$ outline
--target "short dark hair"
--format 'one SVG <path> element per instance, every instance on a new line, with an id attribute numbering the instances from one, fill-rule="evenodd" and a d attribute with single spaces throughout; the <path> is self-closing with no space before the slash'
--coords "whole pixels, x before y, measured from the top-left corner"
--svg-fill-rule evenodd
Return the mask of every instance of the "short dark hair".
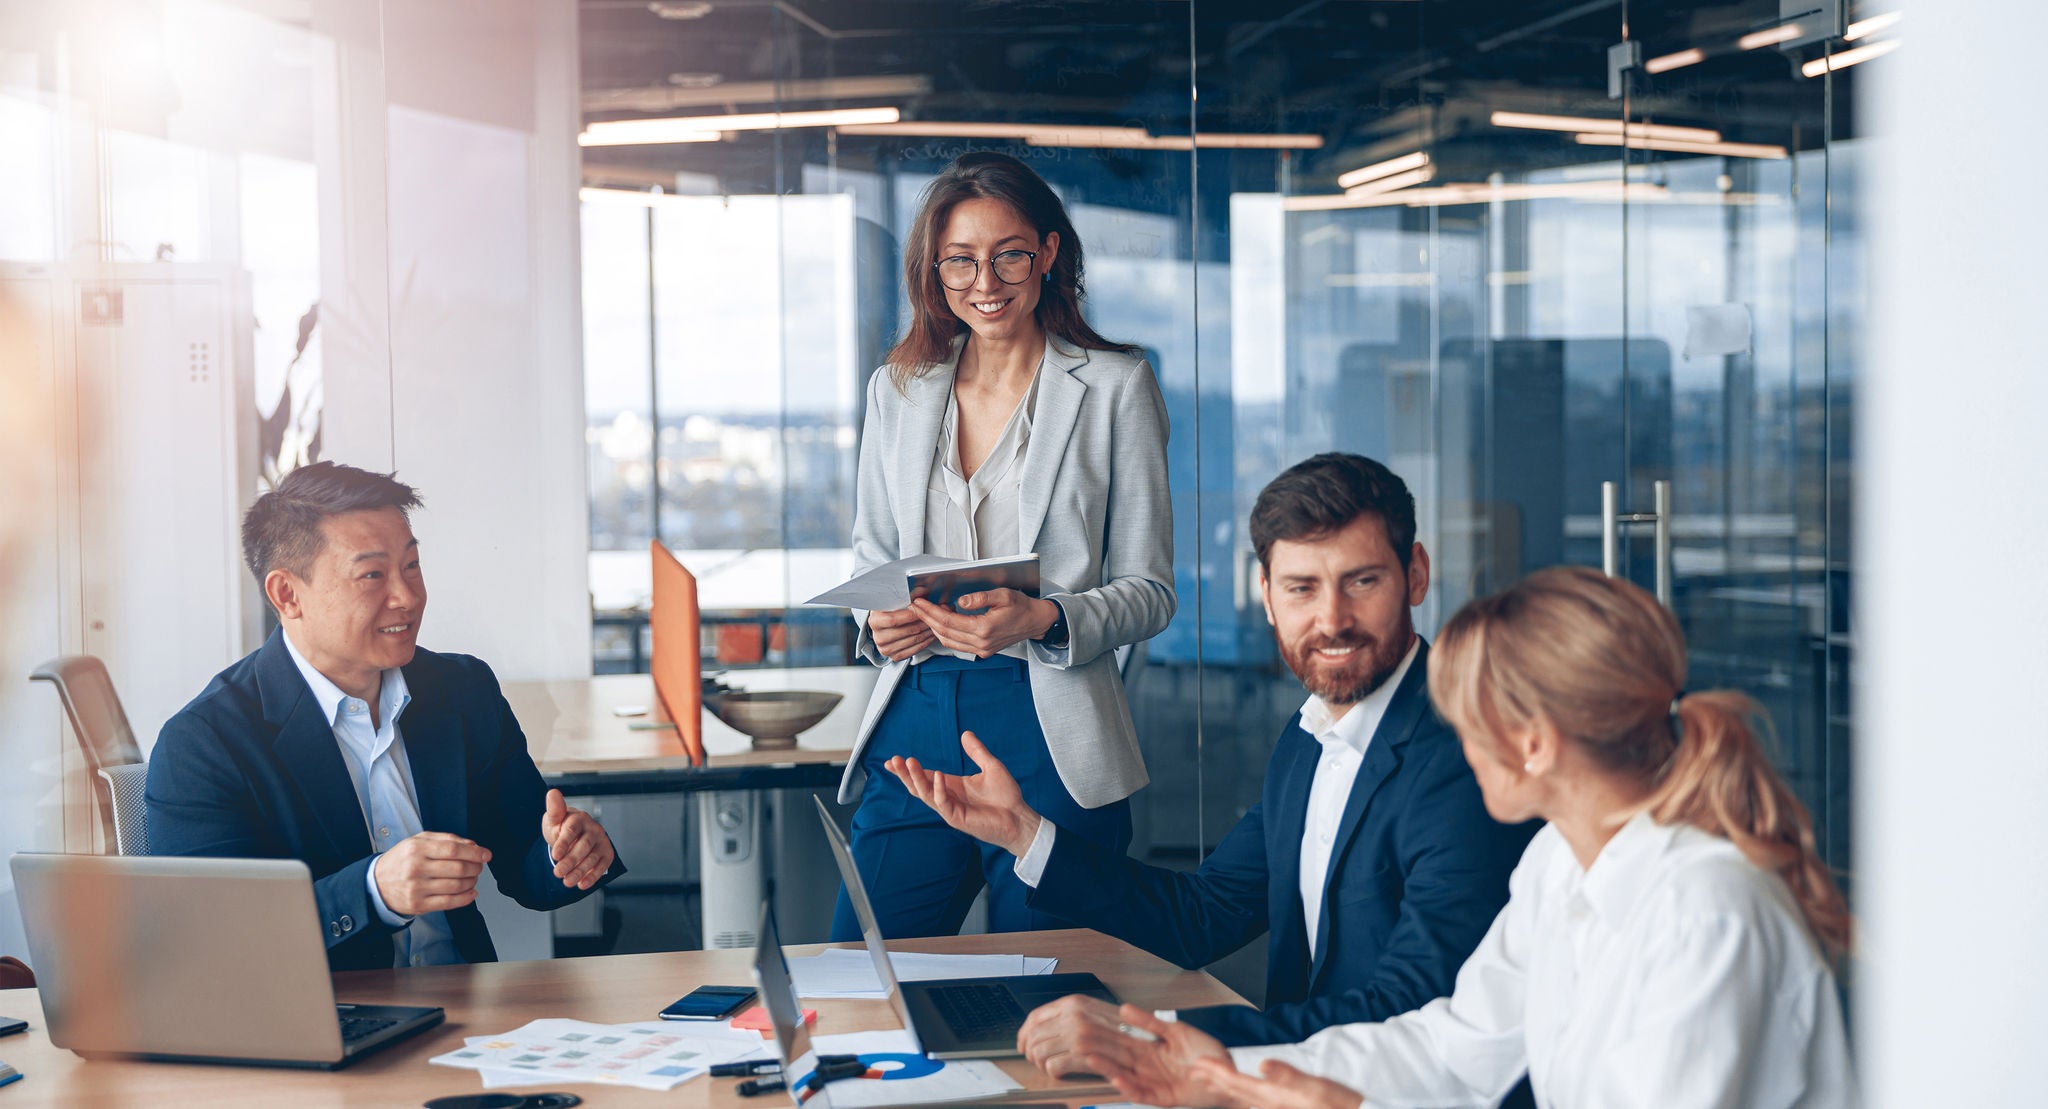
<path id="1" fill-rule="evenodd" d="M 1260 493 L 1250 516 L 1251 538 L 1262 569 L 1269 572 L 1271 548 L 1277 540 L 1302 541 L 1320 539 L 1346 527 L 1361 516 L 1372 514 L 1383 523 L 1390 543 L 1404 571 L 1409 567 L 1416 530 L 1415 501 L 1405 482 L 1380 462 L 1355 454 L 1328 451 L 1294 465 L 1269 482 Z"/>
<path id="2" fill-rule="evenodd" d="M 423 503 L 415 488 L 396 480 L 394 474 L 380 474 L 326 460 L 297 468 L 285 476 L 273 490 L 259 497 L 243 518 L 241 533 L 244 560 L 260 585 L 272 569 L 283 568 L 304 579 L 326 543 L 320 524 L 326 517 L 359 511 L 396 507 L 403 516 Z"/>

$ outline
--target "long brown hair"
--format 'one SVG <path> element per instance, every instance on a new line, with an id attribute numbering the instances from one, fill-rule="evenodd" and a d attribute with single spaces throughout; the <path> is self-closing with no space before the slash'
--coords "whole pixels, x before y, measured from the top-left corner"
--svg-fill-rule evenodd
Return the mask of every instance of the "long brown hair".
<path id="1" fill-rule="evenodd" d="M 1555 567 L 1536 572 L 1499 594 L 1469 603 L 1447 623 L 1429 659 L 1429 689 L 1438 708 L 1461 734 L 1499 745 L 1501 736 L 1543 718 L 1607 769 L 1653 787 L 1645 808 L 1659 824 L 1687 823 L 1732 841 L 1753 864 L 1777 874 L 1789 887 L 1809 928 L 1832 958 L 1848 952 L 1852 928 L 1845 900 L 1815 849 L 1810 816 L 1772 766 L 1759 737 L 1770 730 L 1767 715 L 1752 699 L 1731 689 L 1682 694 L 1687 666 L 1683 636 L 1673 615 L 1639 587 L 1584 567 Z"/>
<path id="2" fill-rule="evenodd" d="M 1049 341 L 1058 340 L 1086 349 L 1134 352 L 1139 348 L 1106 340 L 1088 324 L 1082 314 L 1084 254 L 1082 243 L 1060 200 L 1042 178 L 1015 157 L 989 151 L 962 154 L 927 186 L 903 248 L 905 286 L 913 310 L 911 323 L 885 358 L 898 388 L 951 357 L 953 342 L 968 326 L 949 309 L 934 267 L 938 239 L 953 208 L 967 199 L 985 198 L 1003 202 L 1034 227 L 1042 242 L 1051 233 L 1059 234 L 1059 249 L 1040 294 L 1034 317 Z"/>

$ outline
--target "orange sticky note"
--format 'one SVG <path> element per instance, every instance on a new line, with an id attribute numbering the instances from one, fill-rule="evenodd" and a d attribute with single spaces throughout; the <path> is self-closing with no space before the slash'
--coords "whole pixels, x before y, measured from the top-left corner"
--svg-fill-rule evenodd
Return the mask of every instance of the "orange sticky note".
<path id="1" fill-rule="evenodd" d="M 772 1035 L 772 1023 L 769 1015 L 763 1006 L 755 1005 L 731 1020 L 731 1026 L 736 1029 L 758 1031 L 765 1037 Z M 805 1007 L 802 1011 L 802 1022 L 807 1025 L 814 1024 L 817 1016 L 816 1010 Z"/>

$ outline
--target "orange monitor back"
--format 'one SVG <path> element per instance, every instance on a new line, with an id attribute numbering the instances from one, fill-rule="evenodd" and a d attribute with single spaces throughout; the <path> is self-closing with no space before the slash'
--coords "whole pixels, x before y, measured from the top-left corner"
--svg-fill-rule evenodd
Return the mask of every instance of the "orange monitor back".
<path id="1" fill-rule="evenodd" d="M 652 605 L 649 624 L 652 635 L 651 670 L 656 693 L 667 719 L 673 723 L 693 765 L 704 766 L 706 758 L 702 735 L 702 702 L 700 614 L 696 579 L 658 539 L 650 543 L 652 567 Z"/>

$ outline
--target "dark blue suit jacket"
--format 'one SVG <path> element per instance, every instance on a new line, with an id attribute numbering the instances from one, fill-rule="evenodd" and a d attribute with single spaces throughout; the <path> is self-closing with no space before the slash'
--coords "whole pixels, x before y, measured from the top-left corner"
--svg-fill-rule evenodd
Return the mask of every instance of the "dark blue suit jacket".
<path id="1" fill-rule="evenodd" d="M 1051 856 L 1029 905 L 1109 934 L 1190 969 L 1207 965 L 1268 932 L 1267 1007 L 1262 1011 L 1238 1005 L 1182 1011 L 1179 1016 L 1231 1045 L 1297 1042 L 1330 1025 L 1383 1020 L 1451 992 L 1456 974 L 1508 899 L 1507 879 L 1538 825 L 1505 826 L 1490 819 L 1456 738 L 1427 701 L 1427 644 L 1420 648 L 1368 746 L 1340 824 L 1324 892 L 1316 957 L 1310 961 L 1299 886 L 1300 852 L 1320 744 L 1292 720 L 1270 759 L 1262 797 L 1194 873 L 1149 866 L 1103 850 L 1078 835 L 1057 834 Z"/>
<path id="2" fill-rule="evenodd" d="M 201 694 L 166 723 L 150 756 L 146 792 L 150 846 L 157 855 L 292 858 L 305 862 L 312 873 L 331 970 L 390 968 L 394 958 L 392 932 L 378 916 L 367 891 L 366 870 L 374 857 L 366 819 L 329 722 L 277 631 L 263 646 L 216 676 Z M 424 829 L 467 836 L 490 850 L 498 887 L 527 908 L 550 911 L 586 896 L 556 880 L 540 830 L 547 788 L 527 751 L 525 739 L 488 666 L 474 657 L 419 651 L 403 671 L 412 700 L 399 720 Z M 472 904 L 446 914 L 458 952 L 469 962 L 494 961 L 496 954 L 481 913 Z M 604 883 L 624 871 L 616 860 Z"/>

